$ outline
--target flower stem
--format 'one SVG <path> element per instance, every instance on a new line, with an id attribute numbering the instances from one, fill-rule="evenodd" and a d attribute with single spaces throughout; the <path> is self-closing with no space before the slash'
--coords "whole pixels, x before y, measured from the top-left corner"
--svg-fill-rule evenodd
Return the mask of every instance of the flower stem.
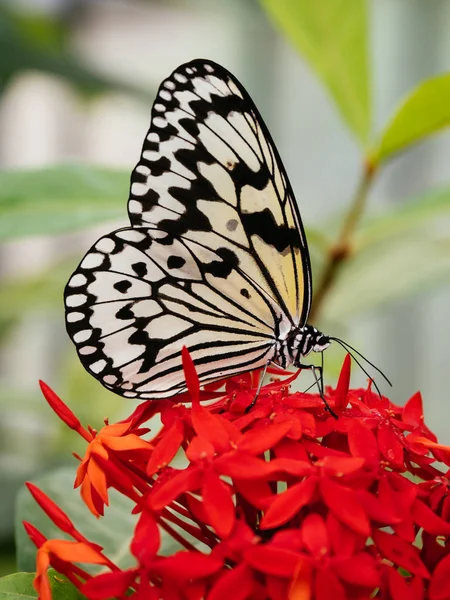
<path id="1" fill-rule="evenodd" d="M 353 235 L 360 221 L 365 209 L 368 193 L 378 166 L 367 158 L 366 160 L 363 175 L 356 191 L 349 210 L 342 224 L 337 240 L 330 246 L 328 254 L 328 260 L 326 264 L 316 293 L 315 294 L 310 316 L 311 321 L 317 321 L 325 299 L 331 288 L 337 276 L 341 265 L 350 257 L 352 250 L 352 241 Z"/>
<path id="2" fill-rule="evenodd" d="M 187 540 L 170 525 L 166 520 L 160 519 L 158 522 L 162 529 L 163 529 L 176 541 L 187 550 L 196 552 L 197 548 Z M 196 537 L 201 541 L 203 541 L 203 539 Z M 194 536 L 191 530 L 189 533 Z M 182 526 L 186 529 L 184 525 Z"/>

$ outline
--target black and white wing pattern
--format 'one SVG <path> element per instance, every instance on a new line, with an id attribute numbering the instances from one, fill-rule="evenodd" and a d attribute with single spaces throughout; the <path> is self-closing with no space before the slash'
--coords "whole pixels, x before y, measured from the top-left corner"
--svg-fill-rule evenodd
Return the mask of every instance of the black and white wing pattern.
<path id="1" fill-rule="evenodd" d="M 311 274 L 307 245 L 296 202 L 280 158 L 269 133 L 256 107 L 247 92 L 231 73 L 217 64 L 202 60 L 195 60 L 178 68 L 160 87 L 152 111 L 151 125 L 143 146 L 141 157 L 131 176 L 131 189 L 128 209 L 131 225 L 136 226 L 150 224 L 214 247 L 219 243 L 239 255 L 240 267 L 270 294 L 295 323 L 305 323 L 311 304 Z"/>
<path id="2" fill-rule="evenodd" d="M 188 347 L 202 381 L 214 380 L 264 365 L 274 354 L 274 334 L 278 329 L 279 310 L 263 292 L 255 287 L 251 279 L 238 271 L 223 255 L 201 245 L 154 228 L 130 228 L 117 231 L 100 239 L 88 253 L 67 285 L 66 292 L 67 327 L 85 367 L 108 388 L 128 397 L 159 398 L 173 395 L 186 390 L 181 363 L 181 349 L 184 344 Z"/>
<path id="3" fill-rule="evenodd" d="M 252 100 L 233 75 L 219 65 L 202 59 L 181 66 L 161 84 L 153 108 L 150 128 L 144 143 L 141 158 L 132 174 L 128 211 L 132 227 L 116 231 L 100 239 L 87 253 L 65 288 L 66 326 L 85 368 L 108 388 L 124 396 L 142 398 L 164 398 L 186 390 L 181 365 L 181 349 L 184 344 L 191 353 L 202 383 L 261 367 L 276 356 L 278 340 L 285 338 L 289 331 L 306 323 L 311 301 L 311 274 L 306 240 L 295 200 L 276 148 Z"/>

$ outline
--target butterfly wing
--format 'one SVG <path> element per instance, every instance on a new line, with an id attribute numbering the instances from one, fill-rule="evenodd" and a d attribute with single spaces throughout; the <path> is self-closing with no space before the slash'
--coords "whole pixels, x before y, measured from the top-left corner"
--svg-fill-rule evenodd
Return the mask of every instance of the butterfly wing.
<path id="1" fill-rule="evenodd" d="M 128 208 L 131 225 L 138 226 L 148 224 L 170 231 L 187 239 L 200 242 L 213 249 L 219 244 L 234 254 L 240 271 L 251 275 L 257 285 L 278 304 L 292 325 L 305 325 L 309 313 L 312 293 L 310 261 L 304 232 L 293 193 L 276 148 L 260 115 L 249 95 L 232 74 L 217 64 L 203 60 L 196 60 L 179 67 L 160 87 L 152 111 L 151 124 L 143 146 L 141 158 L 132 174 Z"/>
<path id="2" fill-rule="evenodd" d="M 67 331 L 75 344 L 81 361 L 87 370 L 108 388 L 124 396 L 142 398 L 162 398 L 186 391 L 185 380 L 181 365 L 181 351 L 183 344 L 189 348 L 202 382 L 212 381 L 262 366 L 274 356 L 279 324 L 283 317 L 278 306 L 248 277 L 237 270 L 233 256 L 220 244 L 215 252 L 204 245 L 158 229 L 144 227 L 118 230 L 100 239 L 85 256 L 66 286 L 65 295 Z"/>
<path id="3" fill-rule="evenodd" d="M 141 159 L 132 174 L 128 210 L 132 227 L 105 236 L 87 253 L 65 288 L 66 324 L 84 367 L 107 387 L 122 395 L 141 398 L 163 398 L 186 390 L 179 352 L 184 344 L 189 348 L 203 383 L 260 367 L 276 356 L 278 342 L 293 328 L 306 323 L 311 301 L 311 279 L 309 258 L 304 232 L 293 194 L 276 148 L 256 108 L 246 91 L 230 73 L 214 63 L 199 60 L 180 66 L 161 86 L 152 110 L 151 126 L 144 143 Z"/>

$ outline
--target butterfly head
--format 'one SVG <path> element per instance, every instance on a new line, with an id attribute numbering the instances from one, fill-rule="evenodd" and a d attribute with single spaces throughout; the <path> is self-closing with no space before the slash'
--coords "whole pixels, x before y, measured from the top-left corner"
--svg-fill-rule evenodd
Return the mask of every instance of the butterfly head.
<path id="1" fill-rule="evenodd" d="M 311 342 L 313 345 L 311 348 L 312 351 L 317 352 L 322 352 L 329 347 L 331 342 L 331 338 L 325 335 L 315 328 L 311 326 L 306 326 L 311 329 Z"/>
<path id="2" fill-rule="evenodd" d="M 280 341 L 277 354 L 274 360 L 284 368 L 291 364 L 295 367 L 301 366 L 303 358 L 308 355 L 311 351 L 318 352 L 322 352 L 329 346 L 331 341 L 329 337 L 325 335 L 310 324 L 302 327 L 293 327 L 284 340 Z"/>

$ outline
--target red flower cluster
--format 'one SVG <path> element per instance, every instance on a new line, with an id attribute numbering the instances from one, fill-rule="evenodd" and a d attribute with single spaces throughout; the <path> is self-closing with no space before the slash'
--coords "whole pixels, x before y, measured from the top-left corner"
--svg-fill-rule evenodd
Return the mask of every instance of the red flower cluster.
<path id="1" fill-rule="evenodd" d="M 336 390 L 327 390 L 326 399 L 339 418 L 331 417 L 319 396 L 287 390 L 293 377 L 264 386 L 253 409 L 244 412 L 254 396 L 256 374 L 247 374 L 227 380 L 225 395 L 212 386 L 201 392 L 194 366 L 186 350 L 183 357 L 191 407 L 170 400 L 145 402 L 124 422 L 105 426 L 99 433 L 84 429 L 74 415 L 44 383 L 41 390 L 56 413 L 90 443 L 85 457 L 79 466 L 76 485 L 81 486 L 82 498 L 95 516 L 102 515 L 111 487 L 132 499 L 139 517 L 129 552 L 136 558 L 136 567 L 122 571 L 95 545 L 77 531 L 67 516 L 48 498 L 30 483 L 29 489 L 45 512 L 74 541 L 46 540 L 30 523 L 25 527 L 38 549 L 36 587 L 42 600 L 51 598 L 45 570 L 50 565 L 68 577 L 90 600 L 131 597 L 140 600 L 246 600 L 367 600 L 374 598 L 397 600 L 444 600 L 450 597 L 450 515 L 449 472 L 440 471 L 436 463 L 450 466 L 450 448 L 440 445 L 423 421 L 421 397 L 416 393 L 402 409 L 368 389 L 349 390 L 350 360 L 347 355 Z M 180 550 L 170 557 L 159 554 L 162 534 L 178 542 Z M 158 412 L 163 427 L 149 442 L 145 423 Z M 170 465 L 180 452 L 184 455 L 184 468 Z M 104 565 L 102 574 L 91 575 L 88 565 Z M 216 399 L 206 407 L 199 402 L 206 397 Z"/>

